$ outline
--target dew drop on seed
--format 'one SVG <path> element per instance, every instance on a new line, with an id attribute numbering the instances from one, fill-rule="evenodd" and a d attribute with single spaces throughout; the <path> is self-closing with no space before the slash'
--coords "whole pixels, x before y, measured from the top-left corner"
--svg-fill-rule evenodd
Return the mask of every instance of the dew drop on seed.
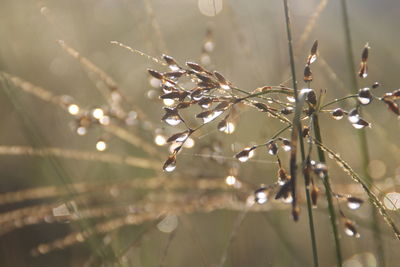
<path id="1" fill-rule="evenodd" d="M 351 208 L 349 209 L 355 210 L 361 207 L 361 203 L 357 202 L 348 202 L 347 204 L 348 208 Z"/>
<path id="2" fill-rule="evenodd" d="M 205 124 L 210 122 L 212 121 L 223 113 L 223 111 L 217 110 L 215 111 L 214 111 L 207 116 L 203 118 L 203 123 L 205 123 Z"/>
<path id="3" fill-rule="evenodd" d="M 163 102 L 165 106 L 171 106 L 175 104 L 175 100 L 173 99 L 163 99 Z"/>
<path id="4" fill-rule="evenodd" d="M 315 63 L 315 61 L 317 58 L 316 54 L 312 55 L 311 55 L 309 59 L 309 64 L 312 64 L 314 61 Z"/>
<path id="5" fill-rule="evenodd" d="M 287 139 L 282 139 L 282 147 L 285 152 L 289 152 L 291 149 L 291 142 Z"/>
<path id="6" fill-rule="evenodd" d="M 268 193 L 266 188 L 264 187 L 260 187 L 262 188 L 257 189 L 254 194 L 255 194 L 255 202 L 258 204 L 263 204 L 267 203 L 268 199 Z"/>
<path id="7" fill-rule="evenodd" d="M 268 152 L 271 155 L 276 155 L 278 151 L 278 147 L 275 142 L 271 142 L 267 144 Z"/>
<path id="8" fill-rule="evenodd" d="M 348 119 L 352 124 L 357 123 L 360 119 L 360 117 L 356 108 L 354 109 L 352 109 L 348 114 Z"/>
<path id="9" fill-rule="evenodd" d="M 251 147 L 248 147 L 243 150 L 235 155 L 236 158 L 241 162 L 245 162 L 247 161 L 254 156 L 254 152 Z"/>
<path id="10" fill-rule="evenodd" d="M 359 93 L 357 98 L 360 103 L 364 105 L 366 105 L 370 103 L 372 101 L 373 97 L 371 93 L 369 88 L 362 88 L 364 89 L 360 89 Z"/>
<path id="11" fill-rule="evenodd" d="M 336 120 L 341 120 L 344 116 L 344 111 L 340 108 L 336 108 L 338 109 L 333 110 L 331 114 L 332 114 L 332 117 Z"/>
<path id="12" fill-rule="evenodd" d="M 180 117 L 176 115 L 171 116 L 166 118 L 165 119 L 164 121 L 168 124 L 172 126 L 174 126 L 178 125 L 181 121 Z"/>
<path id="13" fill-rule="evenodd" d="M 172 156 L 169 156 L 167 160 L 165 162 L 163 168 L 163 170 L 167 172 L 171 172 L 175 170 L 176 166 L 176 156 L 174 155 L 170 155 Z"/>

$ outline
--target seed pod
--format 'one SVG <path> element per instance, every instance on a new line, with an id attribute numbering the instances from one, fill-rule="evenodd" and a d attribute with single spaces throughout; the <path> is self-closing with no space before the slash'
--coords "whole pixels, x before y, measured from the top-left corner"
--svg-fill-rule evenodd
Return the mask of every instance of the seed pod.
<path id="1" fill-rule="evenodd" d="M 182 120 L 179 114 L 177 109 L 165 108 L 164 109 L 166 112 L 164 116 L 162 117 L 162 121 L 163 121 L 172 126 L 175 126 L 179 124 Z"/>
<path id="2" fill-rule="evenodd" d="M 176 109 L 184 109 L 190 106 L 192 103 L 191 101 L 186 101 L 188 102 L 183 102 L 179 103 L 176 107 Z"/>
<path id="3" fill-rule="evenodd" d="M 176 71 L 180 69 L 179 65 L 178 64 L 173 57 L 163 54 L 162 57 L 172 71 Z"/>
<path id="4" fill-rule="evenodd" d="M 293 200 L 291 195 L 292 185 L 291 181 L 290 180 L 287 182 L 282 186 L 280 188 L 275 197 L 275 199 L 284 199 L 282 200 L 286 203 L 291 203 L 292 201 Z"/>
<path id="5" fill-rule="evenodd" d="M 276 155 L 278 151 L 278 147 L 274 141 L 271 141 L 267 143 L 268 154 L 269 153 L 271 155 Z"/>
<path id="6" fill-rule="evenodd" d="M 380 85 L 378 82 L 374 82 L 372 86 L 373 89 L 377 89 Z"/>
<path id="7" fill-rule="evenodd" d="M 178 79 L 187 72 L 183 71 L 185 70 L 181 70 L 179 71 L 175 71 L 164 73 L 163 76 L 170 79 Z"/>
<path id="8" fill-rule="evenodd" d="M 202 112 L 196 115 L 196 118 L 200 118 L 202 119 L 204 124 L 212 121 L 223 113 L 223 111 L 213 110 L 208 110 L 203 112 Z"/>
<path id="9" fill-rule="evenodd" d="M 360 207 L 364 201 L 362 199 L 354 197 L 348 197 L 347 200 L 347 205 L 350 209 L 354 210 L 360 208 Z"/>
<path id="10" fill-rule="evenodd" d="M 155 78 L 160 80 L 164 79 L 163 75 L 157 71 L 152 69 L 148 69 L 148 73 Z"/>
<path id="11" fill-rule="evenodd" d="M 166 161 L 165 162 L 163 166 L 163 170 L 167 172 L 171 172 L 175 170 L 176 166 L 176 155 L 175 153 L 171 155 L 170 155 Z"/>
<path id="12" fill-rule="evenodd" d="M 309 65 L 306 65 L 304 71 L 304 82 L 311 82 L 313 79 L 311 70 Z"/>
<path id="13" fill-rule="evenodd" d="M 358 110 L 359 109 L 355 108 L 351 110 L 350 110 L 348 114 L 348 120 L 352 123 L 357 123 L 360 119 L 359 112 L 358 114 Z"/>
<path id="14" fill-rule="evenodd" d="M 397 100 L 400 99 L 400 89 L 398 89 L 392 92 L 392 96 L 393 100 Z"/>
<path id="15" fill-rule="evenodd" d="M 368 43 L 367 43 L 364 48 L 361 57 L 361 61 L 359 70 L 358 75 L 361 78 L 366 78 L 368 75 L 368 70 L 367 63 L 369 51 L 369 48 Z"/>
<path id="16" fill-rule="evenodd" d="M 355 226 L 353 222 L 347 219 L 346 219 L 344 223 L 345 230 L 344 228 L 344 230 L 347 235 L 350 236 L 358 238 L 360 237 L 360 235 L 357 231 Z"/>
<path id="17" fill-rule="evenodd" d="M 260 187 L 259 189 L 255 190 L 254 194 L 255 198 L 255 202 L 259 204 L 263 204 L 267 203 L 268 199 L 268 189 L 265 187 Z"/>
<path id="18" fill-rule="evenodd" d="M 312 91 L 310 91 L 307 95 L 307 99 L 308 103 L 309 103 L 313 106 L 315 106 L 317 103 L 317 98 L 315 93 L 313 89 Z"/>
<path id="19" fill-rule="evenodd" d="M 211 104 L 213 101 L 213 99 L 207 97 L 203 97 L 200 101 L 199 99 L 198 105 L 199 105 L 204 109 L 210 108 Z"/>
<path id="20" fill-rule="evenodd" d="M 194 131 L 190 129 L 179 133 L 174 134 L 170 137 L 167 140 L 168 143 L 173 142 L 184 142 L 189 136 L 189 135 Z"/>
<path id="21" fill-rule="evenodd" d="M 319 40 L 315 40 L 313 44 L 311 49 L 310 54 L 307 59 L 307 65 L 309 65 L 313 63 L 317 58 L 318 41 Z"/>
<path id="22" fill-rule="evenodd" d="M 174 92 L 168 93 L 165 94 L 160 96 L 161 99 L 176 99 L 181 98 L 181 92 L 175 91 Z"/>
<path id="23" fill-rule="evenodd" d="M 343 118 L 344 114 L 344 111 L 340 108 L 336 108 L 338 109 L 333 110 L 331 114 L 332 114 L 332 116 L 335 120 L 339 120 Z"/>
<path id="24" fill-rule="evenodd" d="M 287 152 L 291 150 L 291 144 L 290 140 L 284 138 L 280 138 L 280 139 L 282 142 L 282 146 L 283 150 Z"/>
<path id="25" fill-rule="evenodd" d="M 199 88 L 196 88 L 198 89 L 194 89 L 190 94 L 190 97 L 194 100 L 198 101 L 199 100 L 203 97 L 203 94 L 204 90 Z"/>
<path id="26" fill-rule="evenodd" d="M 313 185 L 312 188 L 311 193 L 310 193 L 313 206 L 315 208 L 317 207 L 317 203 L 319 192 L 320 191 L 317 186 Z"/>
<path id="27" fill-rule="evenodd" d="M 358 100 L 361 104 L 366 105 L 370 103 L 373 99 L 373 97 L 371 93 L 369 88 L 366 87 L 359 90 L 358 95 Z"/>
<path id="28" fill-rule="evenodd" d="M 192 62 L 186 62 L 186 65 L 193 70 L 197 72 L 206 72 L 206 71 L 203 67 L 196 63 Z"/>
<path id="29" fill-rule="evenodd" d="M 396 103 L 391 100 L 383 98 L 382 101 L 386 103 L 389 109 L 390 110 L 398 116 L 400 116 L 400 110 L 398 104 Z"/>
<path id="30" fill-rule="evenodd" d="M 286 107 L 280 111 L 281 113 L 285 115 L 289 115 L 289 114 L 293 113 L 294 109 L 291 107 Z"/>
<path id="31" fill-rule="evenodd" d="M 217 79 L 221 88 L 225 90 L 227 90 L 231 89 L 230 84 L 230 82 L 226 80 L 224 76 L 223 75 L 216 71 L 214 71 L 214 75 Z"/>
<path id="32" fill-rule="evenodd" d="M 328 168 L 327 168 L 326 164 L 322 163 L 316 163 L 314 167 L 314 171 L 316 175 L 317 175 L 321 178 L 325 178 L 328 172 Z"/>
<path id="33" fill-rule="evenodd" d="M 353 127 L 357 129 L 361 129 L 367 126 L 370 127 L 371 127 L 371 124 L 363 119 L 362 118 L 358 118 L 360 119 L 355 123 L 352 124 Z"/>
<path id="34" fill-rule="evenodd" d="M 214 110 L 219 111 L 225 111 L 231 104 L 231 102 L 229 101 L 221 101 L 215 108 Z"/>
<path id="35" fill-rule="evenodd" d="M 308 137 L 306 136 L 310 136 L 309 135 L 310 130 L 308 126 L 303 126 L 302 135 L 303 138 Z"/>
<path id="36" fill-rule="evenodd" d="M 256 147 L 254 146 L 252 147 L 248 147 L 244 149 L 235 155 L 236 158 L 241 162 L 245 162 L 247 161 L 254 156 L 254 151 L 253 151 Z"/>
<path id="37" fill-rule="evenodd" d="M 266 112 L 270 111 L 269 110 L 269 108 L 266 104 L 258 102 L 256 103 L 251 103 L 256 107 L 261 111 Z"/>

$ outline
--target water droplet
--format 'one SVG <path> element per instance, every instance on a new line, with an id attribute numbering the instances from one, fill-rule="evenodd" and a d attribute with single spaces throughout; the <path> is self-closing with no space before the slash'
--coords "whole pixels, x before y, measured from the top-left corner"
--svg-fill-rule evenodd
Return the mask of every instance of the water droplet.
<path id="1" fill-rule="evenodd" d="M 333 110 L 331 114 L 332 114 L 332 117 L 336 120 L 340 120 L 342 119 L 344 115 L 344 111 L 340 108 L 336 108 L 338 109 Z"/>
<path id="2" fill-rule="evenodd" d="M 308 61 L 310 65 L 311 63 L 312 65 L 313 61 L 314 63 L 317 58 L 316 54 L 312 55 L 311 55 Z"/>
<path id="3" fill-rule="evenodd" d="M 223 113 L 223 111 L 217 110 L 215 111 L 214 111 L 207 116 L 205 117 L 203 117 L 203 123 L 208 123 L 212 121 Z"/>
<path id="4" fill-rule="evenodd" d="M 348 220 L 346 220 L 344 227 L 345 227 L 344 230 L 347 235 L 350 236 L 358 238 L 360 237 L 360 235 L 357 231 L 353 223 L 354 222 L 352 222 Z"/>
<path id="5" fill-rule="evenodd" d="M 281 139 L 282 141 L 282 147 L 285 152 L 289 152 L 291 149 L 291 142 L 287 139 Z"/>
<path id="6" fill-rule="evenodd" d="M 68 112 L 72 115 L 76 115 L 78 114 L 80 110 L 79 106 L 75 104 L 72 104 L 68 106 Z"/>
<path id="7" fill-rule="evenodd" d="M 364 89 L 360 89 L 358 95 L 358 100 L 361 104 L 366 105 L 370 103 L 373 99 L 373 97 L 371 93 L 369 88 L 362 88 Z"/>
<path id="8" fill-rule="evenodd" d="M 96 144 L 96 149 L 99 151 L 105 151 L 107 148 L 107 143 L 103 140 L 98 140 Z"/>
<path id="9" fill-rule="evenodd" d="M 163 102 L 165 106 L 173 106 L 175 104 L 175 100 L 173 99 L 163 99 Z"/>
<path id="10" fill-rule="evenodd" d="M 275 142 L 272 141 L 267 144 L 268 152 L 271 155 L 276 155 L 278 151 L 278 147 Z"/>
<path id="11" fill-rule="evenodd" d="M 163 168 L 163 170 L 167 172 L 171 172 L 175 170 L 176 166 L 176 156 L 174 153 L 172 156 L 171 154 L 165 162 Z"/>
<path id="12" fill-rule="evenodd" d="M 361 129 L 367 126 L 370 127 L 370 123 L 369 123 L 363 119 L 359 118 L 359 120 L 355 123 L 352 124 L 353 127 L 357 129 Z"/>
<path id="13" fill-rule="evenodd" d="M 357 123 L 360 119 L 360 117 L 357 109 L 355 108 L 350 111 L 349 111 L 348 115 L 348 119 L 352 124 Z"/>
<path id="14" fill-rule="evenodd" d="M 247 161 L 254 156 L 254 151 L 255 147 L 247 147 L 240 152 L 235 155 L 236 158 L 241 162 L 245 162 Z"/>
<path id="15" fill-rule="evenodd" d="M 362 204 L 364 201 L 361 199 L 354 197 L 348 197 L 347 200 L 347 205 L 350 209 L 354 210 L 360 208 Z"/>
<path id="16" fill-rule="evenodd" d="M 220 87 L 225 90 L 229 90 L 232 88 L 227 84 L 220 84 Z"/>
<path id="17" fill-rule="evenodd" d="M 263 204 L 267 203 L 268 199 L 268 192 L 266 187 L 262 187 L 258 189 L 257 189 L 254 194 L 255 194 L 255 202 L 259 204 Z"/>
<path id="18" fill-rule="evenodd" d="M 321 178 L 325 178 L 325 177 L 327 174 L 328 170 L 327 166 L 323 163 L 316 163 L 314 167 L 314 172 Z"/>

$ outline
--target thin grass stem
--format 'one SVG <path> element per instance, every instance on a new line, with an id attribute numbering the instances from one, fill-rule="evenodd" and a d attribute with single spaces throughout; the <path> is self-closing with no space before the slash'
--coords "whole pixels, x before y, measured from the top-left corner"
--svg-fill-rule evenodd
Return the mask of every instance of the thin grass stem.
<path id="1" fill-rule="evenodd" d="M 288 44 L 290 65 L 291 67 L 292 80 L 294 92 L 296 102 L 296 106 L 298 103 L 298 95 L 296 75 L 294 57 L 292 41 L 291 27 L 288 2 L 287 0 L 283 0 L 284 9 L 286 26 Z M 306 193 L 307 199 L 307 207 L 309 224 L 313 255 L 313 262 L 315 267 L 318 267 L 318 256 L 316 240 L 313 217 L 312 206 L 310 198 L 310 194 L 309 190 L 307 186 L 305 186 Z M 302 163 L 305 159 L 304 144 L 301 135 L 299 135 L 299 140 L 301 149 Z M 300 119 L 297 124 L 292 127 L 297 127 L 300 133 L 302 128 Z M 295 182 L 294 180 L 292 186 L 295 187 Z M 292 197 L 295 199 L 295 196 Z"/>

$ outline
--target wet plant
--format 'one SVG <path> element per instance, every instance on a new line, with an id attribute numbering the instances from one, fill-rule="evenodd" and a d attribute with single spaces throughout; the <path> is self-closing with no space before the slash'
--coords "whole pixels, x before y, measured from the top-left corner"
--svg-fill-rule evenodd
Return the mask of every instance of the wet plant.
<path id="1" fill-rule="evenodd" d="M 117 41 L 112 41 L 110 47 L 121 53 L 127 52 L 122 47 L 148 61 L 149 69 L 139 69 L 148 89 L 143 98 L 132 98 L 116 80 L 67 42 L 60 39 L 55 43 L 85 71 L 102 99 L 99 104 L 84 104 L 71 94 L 58 94 L 56 90 L 45 89 L 6 71 L 0 73 L 2 87 L 32 134 L 33 145 L 0 145 L 0 154 L 9 156 L 28 156 L 32 158 L 48 159 L 47 168 L 58 170 L 54 176 L 63 181 L 59 184 L 0 193 L 0 205 L 6 209 L 0 213 L 1 236 L 6 236 L 15 230 L 42 224 L 69 224 L 74 226 L 69 233 L 36 243 L 30 252 L 33 257 L 40 257 L 81 244 L 90 244 L 92 253 L 84 266 L 133 266 L 137 249 L 155 229 L 167 237 L 159 259 L 159 266 L 165 266 L 168 256 L 182 228 L 192 228 L 187 216 L 218 211 L 232 211 L 237 214 L 227 235 L 227 241 L 219 246 L 218 258 L 202 257 L 203 265 L 228 266 L 233 245 L 241 234 L 240 230 L 252 213 L 261 213 L 279 235 L 275 238 L 284 244 L 300 266 L 309 266 L 312 258 L 314 266 L 321 265 L 321 229 L 329 229 L 335 248 L 336 265 L 341 266 L 344 259 L 342 241 L 353 237 L 353 244 L 359 244 L 365 235 L 367 223 L 359 215 L 362 207 L 371 204 L 380 214 L 388 226 L 381 230 L 390 237 L 400 238 L 400 232 L 392 212 L 398 206 L 393 199 L 385 197 L 382 190 L 363 174 L 359 175 L 327 140 L 334 135 L 344 138 L 340 128 L 332 130 L 326 124 L 350 125 L 354 134 L 374 129 L 371 118 L 365 115 L 372 105 L 380 105 L 381 112 L 391 112 L 393 123 L 400 115 L 399 105 L 400 89 L 389 89 L 377 82 L 357 88 L 354 92 L 331 98 L 330 94 L 335 88 L 321 88 L 314 83 L 321 79 L 317 68 L 324 68 L 322 50 L 327 43 L 322 39 L 309 43 L 309 51 L 296 58 L 288 0 L 283 0 L 284 19 L 286 23 L 287 45 L 291 78 L 279 84 L 268 84 L 251 89 L 244 88 L 229 71 L 222 71 L 214 58 L 219 37 L 208 24 L 204 29 L 198 60 L 179 61 L 168 51 L 150 2 L 144 3 L 159 41 L 158 52 L 165 52 L 158 58 Z M 33 97 L 64 112 L 68 119 L 67 123 L 76 137 L 85 138 L 92 150 L 55 147 L 46 142 L 29 122 L 29 113 L 19 106 L 18 92 Z M 60 163 L 62 159 L 128 168 L 131 177 L 121 178 L 113 172 L 111 181 L 74 181 Z M 283 224 L 299 225 L 305 216 L 309 229 L 299 236 L 311 238 L 311 252 L 304 256 L 286 240 L 292 237 L 284 234 Z M 374 75 L 369 62 L 370 47 L 368 43 L 360 49 L 359 68 L 350 74 L 363 80 Z M 268 134 L 262 133 L 261 142 L 256 141 L 249 133 L 236 135 L 250 124 L 269 125 Z M 120 244 L 116 243 L 117 236 L 128 228 L 136 229 L 141 231 Z M 255 163 L 273 168 L 273 171 L 245 171 Z M 313 25 L 327 2 L 322 0 L 309 24 Z M 151 103 L 156 109 L 154 117 L 141 102 Z M 281 210 L 284 219 L 278 222 L 270 213 Z M 299 42 L 299 47 L 308 42 L 308 27 Z M 317 223 L 317 215 L 329 220 L 329 227 Z M 352 184 L 342 184 L 338 182 L 340 175 L 351 179 Z M 265 222 L 252 221 L 252 227 L 265 228 Z M 271 238 L 265 239 L 260 236 L 256 239 L 268 244 L 277 243 Z M 302 63 L 302 79 L 298 79 L 297 61 Z M 51 10 L 42 8 L 42 12 L 48 19 Z M 127 149 L 116 150 L 120 141 Z M 239 37 L 242 45 L 247 41 Z"/>

